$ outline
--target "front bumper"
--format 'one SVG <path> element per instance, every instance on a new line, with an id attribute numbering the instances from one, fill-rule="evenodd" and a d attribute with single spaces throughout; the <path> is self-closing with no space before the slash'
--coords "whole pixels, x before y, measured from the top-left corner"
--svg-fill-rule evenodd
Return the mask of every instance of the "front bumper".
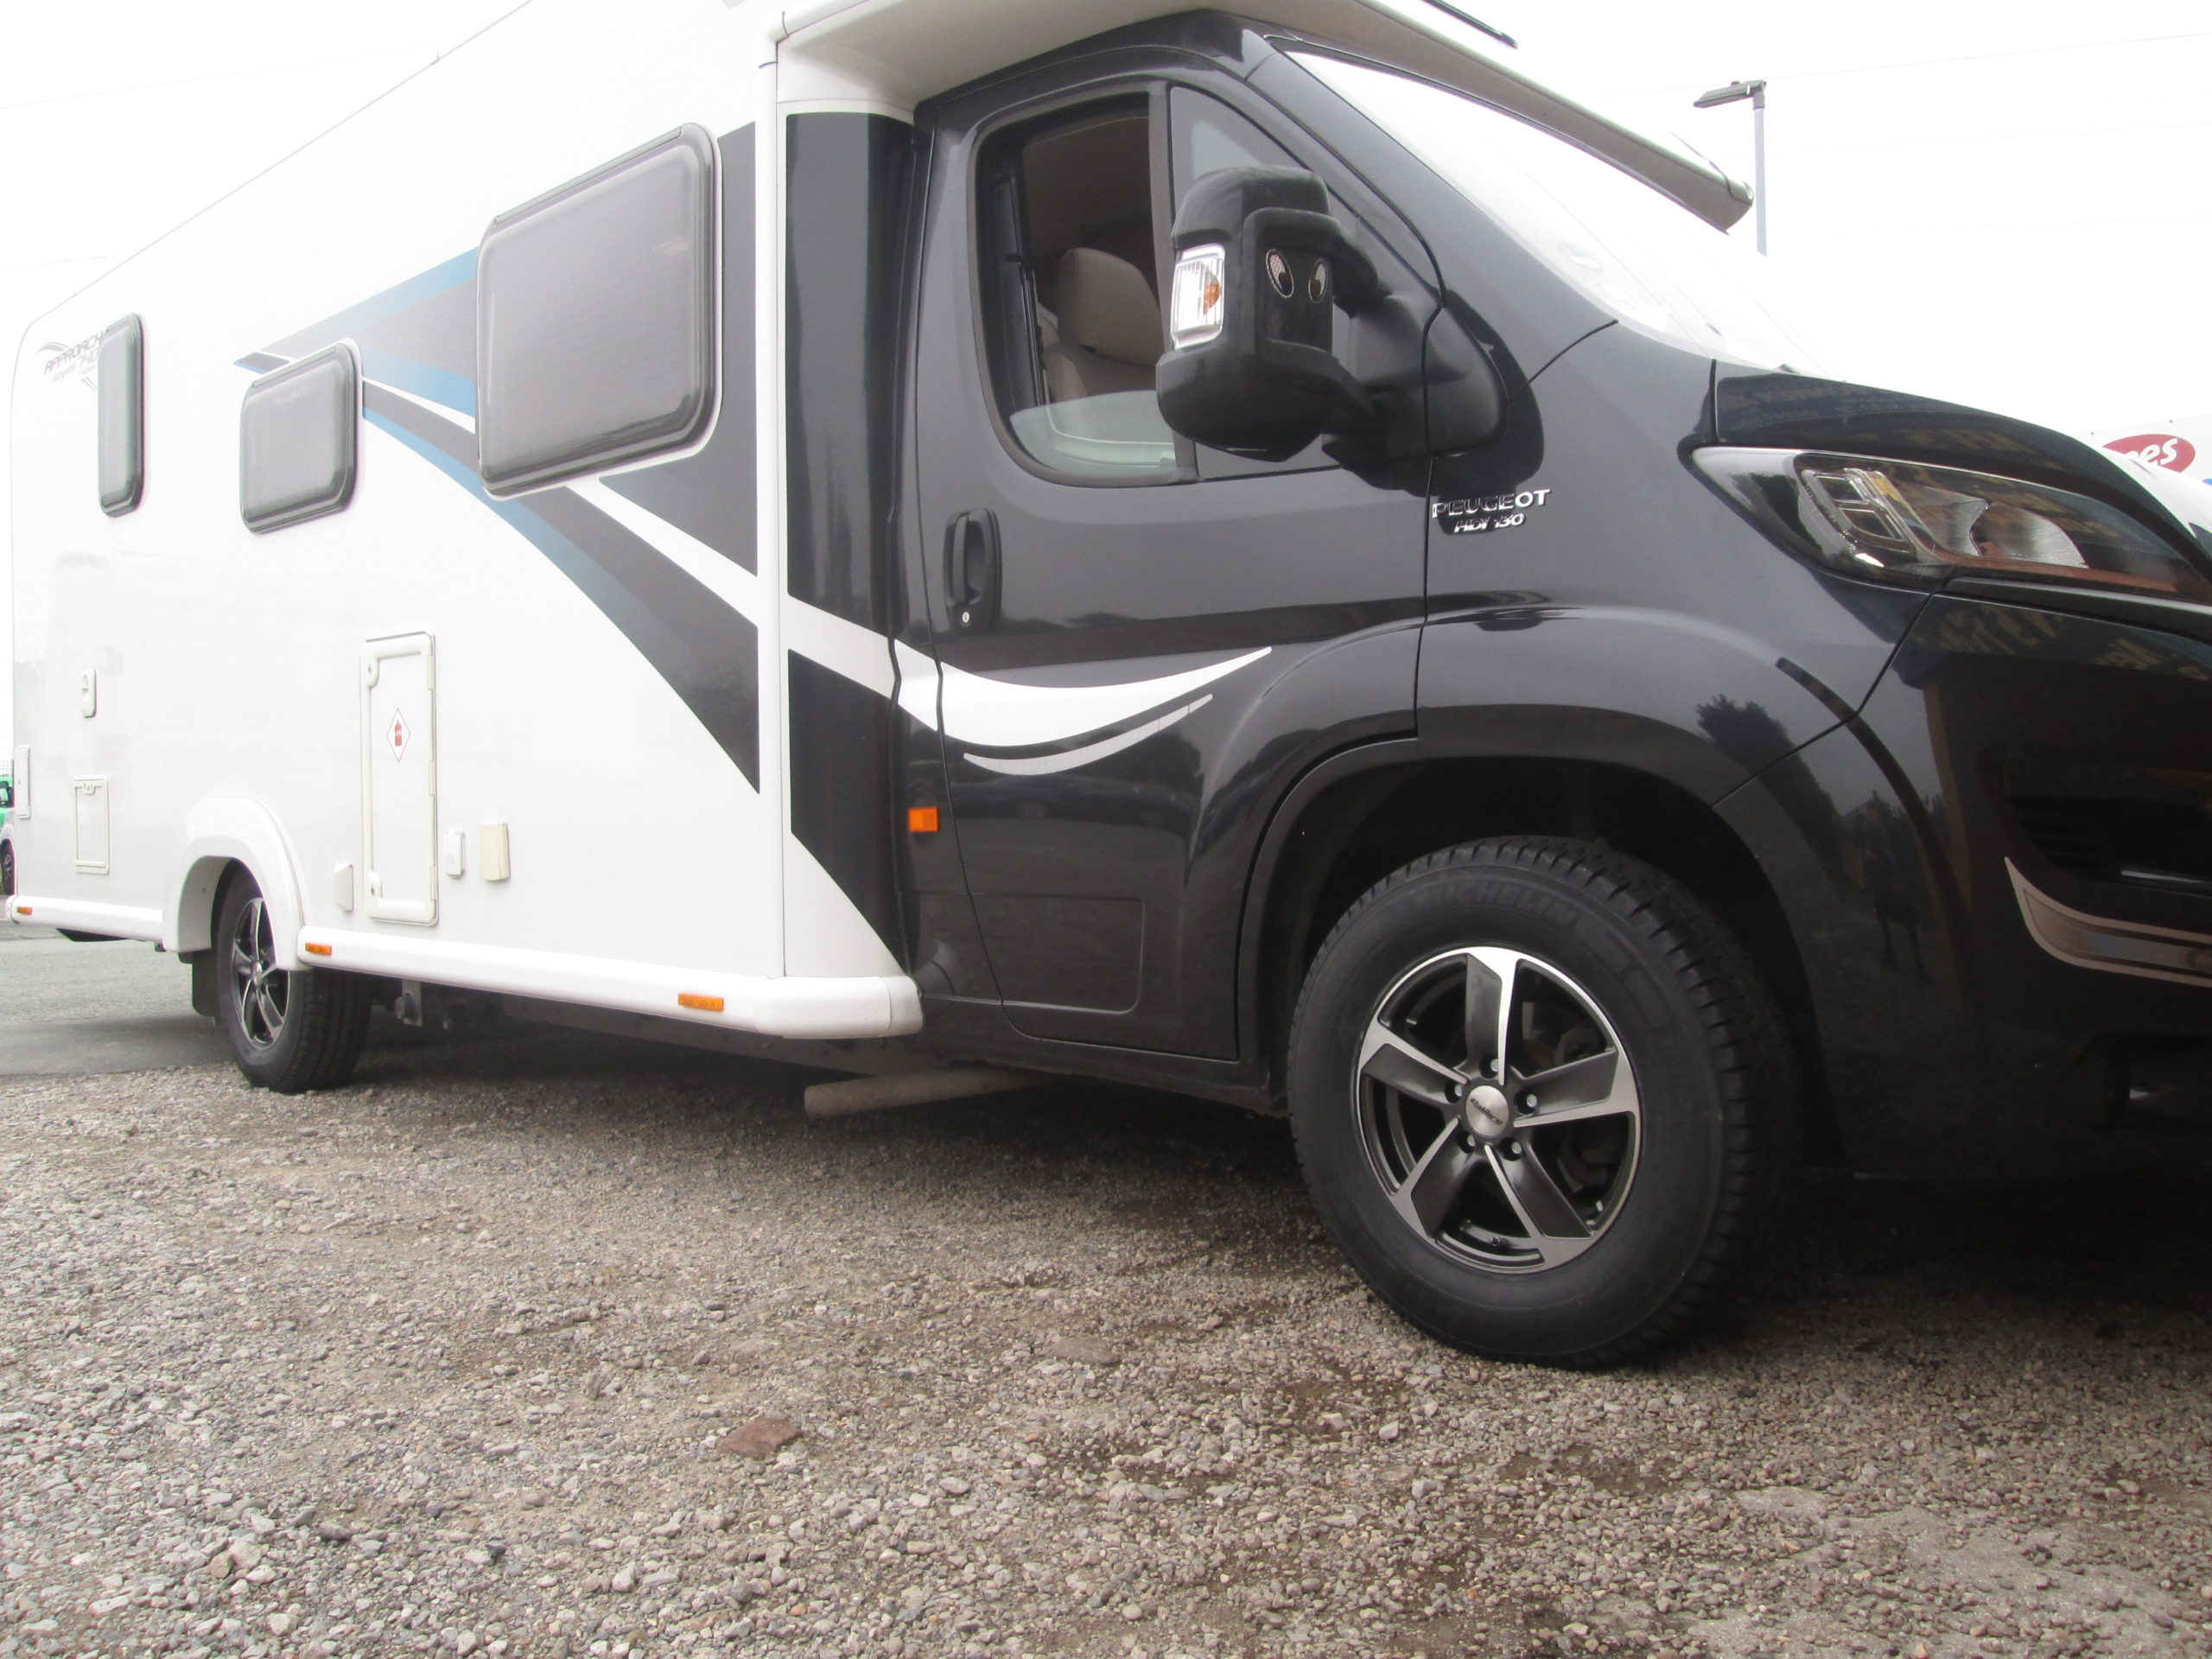
<path id="1" fill-rule="evenodd" d="M 2139 619 L 2117 602 L 2060 611 L 2059 598 L 2025 589 L 2019 595 L 1947 593 L 1930 601 L 1859 715 L 1775 768 L 1757 785 L 1795 821 L 1817 877 L 1783 887 L 1813 991 L 1822 1057 L 1847 1158 L 1872 1173 L 1958 1175 L 2029 1173 L 2171 1155 L 2171 1133 L 2212 1123 L 2212 620 L 2164 605 Z"/>

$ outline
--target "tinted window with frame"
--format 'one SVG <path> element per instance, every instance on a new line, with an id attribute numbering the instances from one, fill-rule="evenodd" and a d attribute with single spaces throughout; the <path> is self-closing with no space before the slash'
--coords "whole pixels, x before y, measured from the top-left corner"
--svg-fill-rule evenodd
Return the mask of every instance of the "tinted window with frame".
<path id="1" fill-rule="evenodd" d="M 488 492 L 513 494 L 689 446 L 703 433 L 713 415 L 716 281 L 715 145 L 702 129 L 688 125 L 493 220 L 480 246 L 476 285 L 479 467 Z"/>
<path id="2" fill-rule="evenodd" d="M 1197 182 L 1212 173 L 1243 167 L 1294 168 L 1302 164 L 1248 119 L 1213 98 L 1179 86 L 1173 90 L 1170 103 L 1174 188 L 1178 207 Z"/>
<path id="3" fill-rule="evenodd" d="M 1149 100 L 1141 95 L 1094 105 L 1000 135 L 984 150 L 977 184 L 981 240 L 978 251 L 993 390 L 1007 427 L 1032 461 L 1073 480 L 1100 482 L 1167 482 L 1178 476 L 1178 441 L 1159 412 L 1154 374 L 1165 345 L 1159 294 L 1154 122 Z"/>
<path id="4" fill-rule="evenodd" d="M 247 389 L 242 407 L 240 429 L 240 502 L 242 517 L 251 530 L 263 533 L 342 510 L 351 499 L 357 472 L 359 385 L 359 362 L 351 345 L 341 342 L 260 378 Z"/>
<path id="5" fill-rule="evenodd" d="M 97 352 L 98 410 L 98 487 L 100 507 L 111 517 L 129 513 L 141 504 L 143 483 L 143 332 L 140 318 L 134 314 L 113 322 L 101 334 Z"/>

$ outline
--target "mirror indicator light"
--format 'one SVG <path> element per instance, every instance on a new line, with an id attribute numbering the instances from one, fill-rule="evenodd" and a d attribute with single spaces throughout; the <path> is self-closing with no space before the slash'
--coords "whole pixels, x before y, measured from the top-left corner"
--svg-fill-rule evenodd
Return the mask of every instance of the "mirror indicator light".
<path id="1" fill-rule="evenodd" d="M 1188 249 L 1179 257 L 1174 271 L 1171 296 L 1170 334 L 1173 346 L 1179 349 L 1208 342 L 1220 336 L 1225 319 L 1225 248 L 1218 243 Z"/>

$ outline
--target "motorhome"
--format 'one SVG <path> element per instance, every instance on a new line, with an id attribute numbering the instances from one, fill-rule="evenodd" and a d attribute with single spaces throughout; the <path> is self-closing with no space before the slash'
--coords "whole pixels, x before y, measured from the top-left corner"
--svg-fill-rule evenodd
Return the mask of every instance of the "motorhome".
<path id="1" fill-rule="evenodd" d="M 1289 1116 L 1319 1213 L 1370 1286 L 1414 1322 L 1473 1351 L 1563 1364 L 1616 1361 L 1685 1329 L 1722 1291 L 1797 1165 L 1917 1177 L 2082 1170 L 2158 1157 L 2212 1107 L 2212 536 L 2134 467 L 2051 430 L 1822 375 L 1734 274 L 1743 186 L 1544 86 L 1491 29 L 1435 0 L 1261 0 L 1223 11 L 1144 0 L 536 0 L 99 279 L 31 328 L 14 370 L 12 919 L 174 952 L 254 1082 L 293 1091 L 341 1083 L 374 1007 L 494 998 L 512 1014 L 797 1057 L 939 1094 L 1015 1072 L 1119 1080 Z"/>

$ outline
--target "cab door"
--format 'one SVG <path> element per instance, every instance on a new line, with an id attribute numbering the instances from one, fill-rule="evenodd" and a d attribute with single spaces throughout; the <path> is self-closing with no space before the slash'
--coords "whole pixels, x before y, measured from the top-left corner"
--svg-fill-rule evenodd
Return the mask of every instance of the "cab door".
<path id="1" fill-rule="evenodd" d="M 950 808 L 974 915 L 1007 1022 L 1026 1036 L 1225 1058 L 1234 1056 L 1236 943 L 1249 865 L 1267 812 L 1302 768 L 1348 741 L 1411 731 L 1423 573 L 1427 463 L 1342 466 L 1319 449 L 1273 465 L 1197 449 L 1166 428 L 1154 395 L 1173 204 L 1197 177 L 1222 166 L 1297 164 L 1321 173 L 1396 292 L 1433 311 L 1434 283 L 1416 241 L 1239 83 L 1176 67 L 1146 74 L 1121 53 L 1115 76 L 1050 72 L 922 111 L 934 156 L 926 199 L 913 385 L 916 530 L 939 682 L 934 699 Z"/>

